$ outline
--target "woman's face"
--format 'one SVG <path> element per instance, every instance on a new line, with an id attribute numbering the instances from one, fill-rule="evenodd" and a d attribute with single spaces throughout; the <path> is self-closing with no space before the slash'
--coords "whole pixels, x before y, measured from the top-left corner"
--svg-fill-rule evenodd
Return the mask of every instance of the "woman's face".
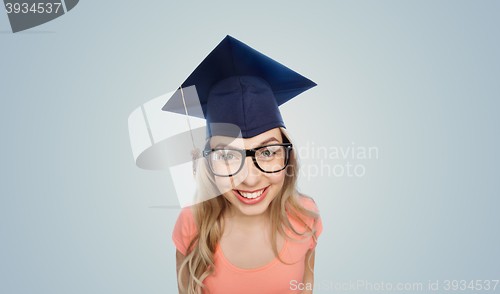
<path id="1" fill-rule="evenodd" d="M 259 170 L 255 165 L 250 156 L 245 158 L 244 164 L 241 170 L 235 175 L 231 177 L 223 177 L 215 176 L 215 182 L 224 197 L 232 204 L 233 208 L 245 215 L 258 215 L 264 213 L 273 199 L 278 195 L 283 185 L 285 177 L 285 170 L 274 173 L 265 173 Z M 211 138 L 211 148 L 222 148 L 251 149 L 266 145 L 283 143 L 280 128 L 275 128 L 251 138 L 244 139 L 238 138 L 237 139 L 221 136 L 215 136 Z"/>

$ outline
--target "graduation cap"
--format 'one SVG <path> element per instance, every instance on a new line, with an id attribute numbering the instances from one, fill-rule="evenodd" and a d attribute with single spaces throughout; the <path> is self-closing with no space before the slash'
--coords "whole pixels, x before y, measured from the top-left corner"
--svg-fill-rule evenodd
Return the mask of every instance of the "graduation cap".
<path id="1" fill-rule="evenodd" d="M 217 135 L 239 138 L 250 138 L 277 127 L 285 127 L 278 106 L 316 85 L 310 80 L 248 46 L 230 36 L 226 36 L 181 85 L 176 91 L 154 99 L 135 110 L 129 118 L 129 129 L 133 152 L 137 166 L 147 169 L 169 169 L 180 206 L 192 205 L 216 197 L 225 192 L 222 188 L 210 189 L 206 187 L 198 190 L 197 183 L 193 177 L 196 165 L 205 162 L 198 160 L 200 152 L 205 146 L 207 138 Z M 238 177 L 233 179 L 232 184 L 236 186 L 247 176 L 245 168 Z"/>
<path id="2" fill-rule="evenodd" d="M 217 46 L 198 66 L 173 95 L 164 106 L 162 110 L 206 119 L 207 130 L 206 134 L 207 138 L 218 135 L 236 137 L 238 132 L 244 138 L 250 138 L 277 127 L 285 127 L 278 106 L 288 101 L 299 94 L 315 86 L 314 82 L 272 59 L 253 49 L 247 45 L 228 35 Z"/>

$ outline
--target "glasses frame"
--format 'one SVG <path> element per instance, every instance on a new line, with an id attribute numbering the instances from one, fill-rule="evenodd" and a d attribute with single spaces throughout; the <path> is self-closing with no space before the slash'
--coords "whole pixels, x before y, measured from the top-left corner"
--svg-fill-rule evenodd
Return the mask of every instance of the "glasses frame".
<path id="1" fill-rule="evenodd" d="M 246 157 L 251 157 L 254 164 L 259 170 L 265 173 L 274 173 L 279 172 L 285 169 L 288 165 L 290 156 L 290 152 L 293 148 L 292 143 L 282 143 L 278 144 L 272 144 L 261 146 L 256 148 L 248 149 L 219 148 L 204 150 L 203 152 L 203 156 L 207 160 L 207 164 L 211 172 L 215 175 L 221 177 L 231 177 L 239 173 L 244 166 Z M 239 152 L 242 156 L 242 160 L 239 169 L 235 172 L 229 175 L 220 175 L 215 173 L 212 168 L 210 164 L 209 157 L 211 153 L 215 151 L 219 151 L 220 150 L 230 150 Z M 258 164 L 255 155 L 257 151 L 263 148 L 269 147 L 272 146 L 283 146 L 287 148 L 285 148 L 286 156 L 286 161 L 284 166 L 282 169 L 275 171 L 271 171 L 271 172 L 263 170 Z"/>

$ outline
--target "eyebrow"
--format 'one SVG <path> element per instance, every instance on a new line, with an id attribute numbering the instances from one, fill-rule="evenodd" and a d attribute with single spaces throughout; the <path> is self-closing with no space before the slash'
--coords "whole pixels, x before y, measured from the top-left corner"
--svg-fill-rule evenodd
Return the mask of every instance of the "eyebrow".
<path id="1" fill-rule="evenodd" d="M 279 143 L 279 140 L 274 137 L 270 137 L 259 144 L 260 145 L 255 148 L 260 147 L 266 145 L 271 142 L 275 141 Z M 239 149 L 232 146 L 228 145 L 227 145 L 223 143 L 218 143 L 214 148 L 214 149 L 222 147 L 228 147 L 236 149 Z"/>

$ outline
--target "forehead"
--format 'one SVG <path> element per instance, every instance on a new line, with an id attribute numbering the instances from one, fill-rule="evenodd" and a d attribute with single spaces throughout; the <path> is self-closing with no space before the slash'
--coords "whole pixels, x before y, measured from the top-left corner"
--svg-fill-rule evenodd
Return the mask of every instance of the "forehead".
<path id="1" fill-rule="evenodd" d="M 264 145 L 282 143 L 281 132 L 279 128 L 275 128 L 270 130 L 251 138 L 238 138 L 222 136 L 214 136 L 210 138 L 210 142 L 211 148 L 229 146 L 234 148 L 243 149 L 249 149 L 258 147 Z"/>

